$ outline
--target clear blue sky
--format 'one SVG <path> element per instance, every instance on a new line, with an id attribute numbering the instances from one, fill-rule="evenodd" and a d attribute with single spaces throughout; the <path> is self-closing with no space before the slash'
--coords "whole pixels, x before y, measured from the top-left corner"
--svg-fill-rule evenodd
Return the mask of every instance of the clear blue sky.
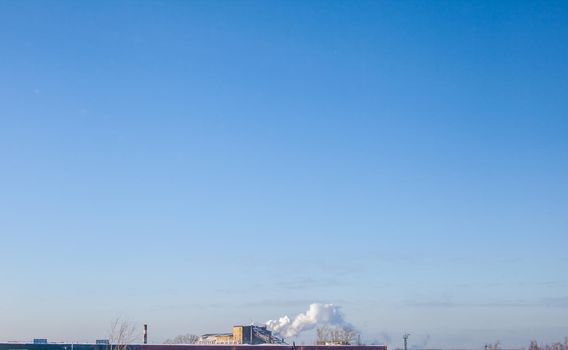
<path id="1" fill-rule="evenodd" d="M 526 346 L 529 340 L 558 341 L 568 332 L 568 1 L 396 1 L 3 1 L 0 7 L 0 341 L 46 337 L 51 340 L 88 341 L 105 337 L 110 321 L 117 316 L 149 325 L 151 343 L 179 334 L 227 331 L 231 325 L 303 312 L 311 301 L 340 304 L 347 319 L 362 330 L 363 338 L 400 346 L 403 332 L 411 332 L 410 345 L 477 346 L 500 339 L 505 346 Z"/>

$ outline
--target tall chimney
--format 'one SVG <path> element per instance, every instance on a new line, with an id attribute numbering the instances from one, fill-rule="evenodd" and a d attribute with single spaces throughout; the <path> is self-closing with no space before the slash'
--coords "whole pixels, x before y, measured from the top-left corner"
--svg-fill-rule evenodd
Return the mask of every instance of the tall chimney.
<path id="1" fill-rule="evenodd" d="M 143 343 L 146 344 L 147 344 L 147 324 L 144 324 L 144 334 L 143 332 L 144 338 Z"/>

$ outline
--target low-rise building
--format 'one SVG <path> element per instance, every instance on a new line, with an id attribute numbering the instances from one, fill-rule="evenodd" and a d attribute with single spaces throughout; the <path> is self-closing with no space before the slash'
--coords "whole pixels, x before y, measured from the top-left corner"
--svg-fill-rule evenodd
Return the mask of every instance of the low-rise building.
<path id="1" fill-rule="evenodd" d="M 268 330 L 266 326 L 259 326 L 251 325 L 249 326 L 238 325 L 233 326 L 232 333 L 225 333 L 205 334 L 200 337 L 197 344 L 280 344 L 284 341 L 278 337 L 274 336 L 270 330 Z"/>

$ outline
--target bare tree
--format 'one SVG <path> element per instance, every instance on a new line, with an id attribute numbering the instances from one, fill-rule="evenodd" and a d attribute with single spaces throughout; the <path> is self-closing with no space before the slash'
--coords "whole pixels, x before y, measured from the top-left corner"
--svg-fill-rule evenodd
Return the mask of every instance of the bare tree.
<path id="1" fill-rule="evenodd" d="M 530 342 L 530 344 L 528 350 L 568 350 L 568 337 L 565 337 L 564 342 L 558 342 L 550 344 L 546 344 L 538 345 L 538 342 L 534 340 Z"/>
<path id="2" fill-rule="evenodd" d="M 316 333 L 317 337 L 316 344 L 319 345 L 333 344 L 342 345 L 349 345 L 358 337 L 358 332 L 351 328 L 346 327 L 342 327 L 330 328 L 326 326 L 323 326 L 316 329 Z"/>
<path id="3" fill-rule="evenodd" d="M 171 339 L 168 339 L 163 343 L 168 344 L 194 344 L 198 342 L 199 337 L 196 335 L 188 333 L 189 334 L 179 335 Z"/>
<path id="4" fill-rule="evenodd" d="M 500 350 L 501 348 L 501 344 L 499 340 L 498 340 L 493 344 L 487 344 L 484 346 L 485 350 Z"/>
<path id="5" fill-rule="evenodd" d="M 329 327 L 325 326 L 321 326 L 323 327 L 318 327 L 316 330 L 316 345 L 325 345 L 325 344 L 327 341 L 329 331 Z"/>
<path id="6" fill-rule="evenodd" d="M 108 350 L 127 350 L 129 344 L 133 343 L 135 339 L 135 332 L 136 330 L 135 325 L 127 321 L 116 318 L 111 324 L 109 335 L 109 341 Z"/>
<path id="7" fill-rule="evenodd" d="M 334 334 L 333 341 L 340 344 L 351 345 L 353 341 L 357 338 L 358 334 L 358 332 L 353 329 L 349 328 L 338 328 Z"/>

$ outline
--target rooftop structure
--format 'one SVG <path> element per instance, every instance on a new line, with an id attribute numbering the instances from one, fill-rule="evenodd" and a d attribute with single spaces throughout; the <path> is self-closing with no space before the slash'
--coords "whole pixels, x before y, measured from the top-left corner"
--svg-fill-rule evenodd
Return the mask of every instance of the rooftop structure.
<path id="1" fill-rule="evenodd" d="M 200 337 L 197 344 L 207 344 L 211 345 L 218 344 L 249 344 L 253 345 L 260 344 L 284 344 L 283 340 L 278 337 L 274 336 L 270 330 L 268 330 L 266 326 L 259 326 L 251 325 L 249 326 L 238 325 L 233 326 L 232 333 L 225 333 L 205 334 Z"/>

